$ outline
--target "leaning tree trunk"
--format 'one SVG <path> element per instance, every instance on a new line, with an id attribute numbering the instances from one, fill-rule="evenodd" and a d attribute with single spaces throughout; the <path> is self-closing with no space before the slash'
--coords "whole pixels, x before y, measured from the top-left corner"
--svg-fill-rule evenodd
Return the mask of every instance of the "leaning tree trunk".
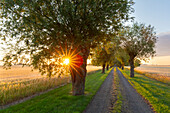
<path id="1" fill-rule="evenodd" d="M 130 77 L 134 77 L 134 57 L 130 57 L 129 64 L 130 62 Z"/>
<path id="2" fill-rule="evenodd" d="M 109 70 L 109 65 L 108 63 L 106 69 Z"/>
<path id="3" fill-rule="evenodd" d="M 105 73 L 105 62 L 102 66 L 102 73 Z"/>
<path id="4" fill-rule="evenodd" d="M 89 50 L 84 51 L 86 50 L 82 51 L 84 52 L 82 56 L 78 55 L 77 56 L 74 61 L 74 63 L 73 61 L 74 65 L 70 66 L 71 77 L 72 85 L 72 95 L 84 95 L 85 84 L 85 80 L 87 71 L 86 69 L 87 63 L 87 59 L 89 55 L 90 50 L 89 52 Z"/>

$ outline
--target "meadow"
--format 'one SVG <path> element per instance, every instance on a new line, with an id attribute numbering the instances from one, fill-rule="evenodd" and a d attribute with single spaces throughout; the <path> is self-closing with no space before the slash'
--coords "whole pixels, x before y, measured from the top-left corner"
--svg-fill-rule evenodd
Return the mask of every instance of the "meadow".
<path id="1" fill-rule="evenodd" d="M 3 67 L 0 67 L 0 105 L 4 105 L 12 102 L 15 101 L 22 99 L 22 98 L 30 96 L 40 92 L 42 92 L 52 88 L 58 87 L 62 85 L 66 84 L 70 82 L 70 76 L 52 77 L 50 79 L 44 75 L 45 76 L 40 75 L 40 74 L 38 71 L 38 70 L 31 71 L 31 67 L 27 67 L 27 66 L 22 68 L 22 66 L 13 66 L 12 68 L 8 70 L 4 70 Z M 87 67 L 87 71 L 88 73 L 92 73 L 94 71 L 101 69 L 101 67 L 92 66 L 88 65 Z"/>
<path id="2" fill-rule="evenodd" d="M 166 83 L 170 85 L 170 66 L 164 65 L 142 65 L 139 67 L 135 68 L 135 70 L 136 72 L 144 75 L 150 78 L 157 80 L 161 82 Z"/>
<path id="3" fill-rule="evenodd" d="M 153 74 L 157 74 L 166 76 L 170 76 L 170 65 L 142 65 L 139 67 L 134 68 L 139 71 L 152 73 Z"/>

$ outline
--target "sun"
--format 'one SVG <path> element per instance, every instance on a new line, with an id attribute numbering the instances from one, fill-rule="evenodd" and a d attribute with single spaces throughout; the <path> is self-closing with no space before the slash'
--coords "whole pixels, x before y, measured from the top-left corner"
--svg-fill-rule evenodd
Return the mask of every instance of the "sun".
<path id="1" fill-rule="evenodd" d="M 69 63 L 69 58 L 65 58 L 63 63 L 66 65 L 70 64 Z"/>

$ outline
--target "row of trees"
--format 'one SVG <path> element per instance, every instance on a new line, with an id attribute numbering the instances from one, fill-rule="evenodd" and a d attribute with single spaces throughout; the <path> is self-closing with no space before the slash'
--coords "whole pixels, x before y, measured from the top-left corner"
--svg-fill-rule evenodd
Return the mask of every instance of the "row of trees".
<path id="1" fill-rule="evenodd" d="M 108 44 L 110 45 L 104 44 L 100 44 L 100 46 L 94 50 L 93 58 L 92 63 L 95 65 L 102 65 L 103 67 L 103 72 L 104 74 L 105 65 L 116 65 L 122 68 L 123 70 L 125 65 L 130 65 L 130 76 L 133 77 L 134 77 L 134 69 L 135 67 L 140 65 L 140 60 L 145 60 L 150 57 L 153 57 L 155 53 L 155 49 L 154 51 L 156 41 L 157 39 L 156 34 L 154 31 L 154 27 L 148 26 L 144 25 L 146 24 L 141 24 L 136 22 L 130 27 L 131 26 L 125 27 L 123 28 L 118 31 L 116 36 L 111 38 L 114 38 L 114 40 L 111 40 Z"/>
<path id="2" fill-rule="evenodd" d="M 116 36 L 115 36 L 111 38 L 115 38 L 108 43 L 107 41 L 107 44 L 101 44 L 96 48 L 95 48 L 93 52 L 94 52 L 93 57 L 92 64 L 97 65 L 102 65 L 103 69 L 103 74 L 104 72 L 106 64 L 107 65 L 116 65 L 122 68 L 123 70 L 125 65 L 130 65 L 130 76 L 133 77 L 134 77 L 134 69 L 135 67 L 140 65 L 140 59 L 145 60 L 150 57 L 153 57 L 155 53 L 154 47 L 157 39 L 156 34 L 154 31 L 154 27 L 148 26 L 147 26 L 144 24 L 140 24 L 136 22 L 130 27 L 130 26 L 120 29 L 120 31 L 118 31 Z"/>
<path id="3" fill-rule="evenodd" d="M 143 25 L 139 26 L 135 24 L 134 29 L 128 28 L 121 29 L 124 22 L 130 19 L 129 14 L 134 11 L 131 7 L 133 4 L 133 2 L 128 0 L 4 0 L 0 2 L 0 14 L 2 27 L 0 27 L 1 31 L 0 37 L 9 48 L 10 46 L 10 50 L 4 58 L 5 63 L 4 66 L 11 66 L 13 62 L 19 62 L 17 61 L 25 56 L 29 56 L 25 61 L 34 67 L 39 69 L 42 74 L 52 75 L 52 73 L 59 73 L 58 69 L 61 65 L 56 64 L 55 61 L 60 61 L 64 54 L 66 58 L 67 57 L 71 56 L 72 65 L 70 66 L 70 70 L 72 81 L 72 95 L 80 95 L 84 94 L 85 83 L 86 73 L 87 59 L 90 54 L 90 49 L 98 48 L 95 53 L 98 52 L 99 56 L 96 56 L 97 59 L 103 59 L 102 62 L 96 62 L 103 65 L 112 64 L 112 59 L 116 53 L 115 52 L 115 46 L 117 49 L 117 45 L 125 45 L 121 47 L 126 51 L 129 56 L 131 66 L 133 71 L 134 58 L 138 56 L 146 56 L 153 55 L 153 51 L 151 52 L 153 46 L 155 41 L 153 41 L 154 34 L 152 34 L 153 30 L 151 27 L 146 27 Z M 147 43 L 136 48 L 142 48 L 134 53 L 136 47 L 141 43 L 146 41 Z M 119 61 L 124 62 L 123 55 L 123 51 L 121 56 Z M 125 49 L 133 45 L 133 49 Z M 135 36 L 136 42 L 132 43 Z M 114 41 L 114 37 L 116 40 L 117 38 L 120 40 Z M 148 42 L 151 44 L 147 47 Z M 10 40 L 13 43 L 9 43 Z M 116 43 L 122 43 L 120 44 L 114 44 Z M 99 48 L 102 51 L 98 51 Z M 143 38 L 138 38 L 141 36 Z M 60 46 L 65 45 L 67 46 Z M 110 45 L 112 46 L 105 46 Z"/>

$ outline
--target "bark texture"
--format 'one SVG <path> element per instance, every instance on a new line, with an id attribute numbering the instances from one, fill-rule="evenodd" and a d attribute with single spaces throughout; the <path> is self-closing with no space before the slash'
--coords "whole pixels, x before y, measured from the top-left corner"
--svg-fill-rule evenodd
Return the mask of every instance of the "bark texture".
<path id="1" fill-rule="evenodd" d="M 72 84 L 72 95 L 84 95 L 85 84 L 85 80 L 87 71 L 86 69 L 87 63 L 87 59 L 89 55 L 90 51 L 90 49 L 82 49 L 81 52 L 82 55 L 80 56 L 81 55 L 77 55 L 81 57 L 77 58 L 76 59 L 75 57 L 76 61 L 74 61 L 74 65 L 71 65 L 74 67 L 70 67 L 71 76 Z"/>
<path id="2" fill-rule="evenodd" d="M 86 68 L 83 67 L 85 66 L 80 66 L 80 68 L 76 70 L 74 69 L 72 69 L 72 75 L 71 73 L 72 81 L 72 95 L 83 95 L 84 94 L 85 84 L 86 71 L 87 73 Z"/>

